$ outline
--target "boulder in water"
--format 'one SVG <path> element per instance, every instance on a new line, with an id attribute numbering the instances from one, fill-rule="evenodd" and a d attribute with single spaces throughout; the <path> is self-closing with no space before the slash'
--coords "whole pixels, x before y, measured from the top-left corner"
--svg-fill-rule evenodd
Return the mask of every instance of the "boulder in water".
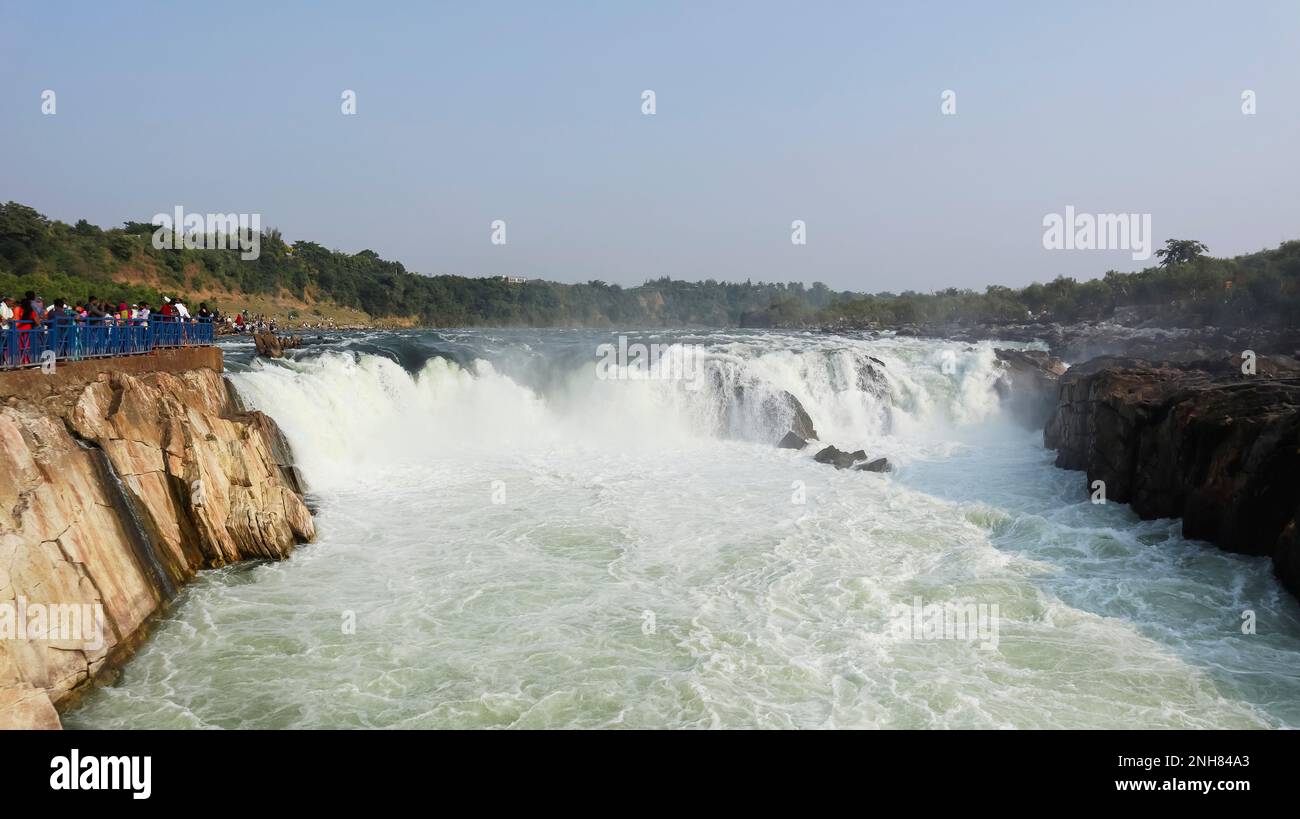
<path id="1" fill-rule="evenodd" d="M 780 394 L 793 415 L 791 423 L 792 428 L 791 432 L 805 440 L 816 440 L 818 436 L 810 416 L 796 397 L 787 391 L 782 391 Z"/>
<path id="2" fill-rule="evenodd" d="M 799 400 L 791 393 L 785 390 L 761 393 L 761 398 L 755 403 L 753 396 L 761 391 L 737 385 L 733 392 L 735 399 L 731 409 L 742 417 L 754 416 L 756 403 L 757 414 L 768 428 L 781 424 L 789 423 L 789 432 L 805 441 L 818 440 L 818 435 L 811 418 Z"/>
<path id="3" fill-rule="evenodd" d="M 864 450 L 858 450 L 851 453 L 840 450 L 831 444 L 814 455 L 814 461 L 831 465 L 838 469 L 847 469 L 852 467 L 855 462 L 866 460 L 867 456 Z"/>
<path id="4" fill-rule="evenodd" d="M 254 341 L 258 354 L 264 357 L 275 358 L 282 358 L 285 350 L 301 347 L 302 341 L 299 336 L 280 337 L 270 332 L 254 333 Z"/>
<path id="5" fill-rule="evenodd" d="M 872 356 L 868 356 L 858 361 L 856 382 L 857 389 L 872 396 L 877 406 L 881 424 L 880 431 L 888 433 L 892 427 L 892 393 L 884 370 L 885 366 L 884 362 Z"/>
<path id="6" fill-rule="evenodd" d="M 892 471 L 893 468 L 887 458 L 881 457 L 865 463 L 860 463 L 853 468 L 857 471 L 879 472 L 880 473 Z"/>
<path id="7" fill-rule="evenodd" d="M 778 448 L 791 449 L 802 449 L 806 447 L 808 442 L 793 432 L 788 432 L 777 444 Z"/>

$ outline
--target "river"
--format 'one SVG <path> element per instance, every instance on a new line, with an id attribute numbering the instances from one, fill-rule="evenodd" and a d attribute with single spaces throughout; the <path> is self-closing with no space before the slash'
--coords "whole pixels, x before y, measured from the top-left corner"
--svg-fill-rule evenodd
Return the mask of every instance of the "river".
<path id="1" fill-rule="evenodd" d="M 253 361 L 248 341 L 227 342 L 228 370 L 245 403 L 275 417 L 291 443 L 317 513 L 318 540 L 287 560 L 209 570 L 183 591 L 114 684 L 96 690 L 63 719 L 69 728 L 600 727 L 969 728 L 1300 727 L 1300 608 L 1273 578 L 1268 560 L 1234 555 L 1182 538 L 1178 521 L 1140 521 L 1125 505 L 1091 503 L 1082 474 L 1055 469 L 1040 434 L 1004 417 L 991 386 L 997 374 L 993 344 L 744 331 L 627 333 L 628 339 L 699 351 L 698 372 L 656 379 L 597 365 L 619 334 L 584 330 L 468 330 L 337 334 L 285 361 Z M 780 408 L 783 390 L 799 399 L 824 442 L 889 458 L 893 472 L 839 471 L 811 459 L 819 444 L 800 451 L 773 447 L 791 420 Z M 945 604 L 991 615 L 979 639 L 909 628 Z"/>

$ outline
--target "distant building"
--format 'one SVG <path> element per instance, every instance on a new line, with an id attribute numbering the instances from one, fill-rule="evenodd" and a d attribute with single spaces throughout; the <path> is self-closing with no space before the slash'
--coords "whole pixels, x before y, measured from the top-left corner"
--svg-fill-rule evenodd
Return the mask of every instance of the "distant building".
<path id="1" fill-rule="evenodd" d="M 516 276 L 497 276 L 498 279 L 509 284 L 523 284 L 527 282 L 526 277 Z"/>

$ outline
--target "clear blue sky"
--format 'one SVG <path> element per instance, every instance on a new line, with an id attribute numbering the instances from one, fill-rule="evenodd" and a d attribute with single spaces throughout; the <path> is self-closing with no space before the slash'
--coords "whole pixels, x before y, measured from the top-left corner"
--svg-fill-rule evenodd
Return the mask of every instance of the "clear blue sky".
<path id="1" fill-rule="evenodd" d="M 1155 237 L 1200 238 L 1217 256 L 1257 250 L 1300 234 L 1300 1 L 1273 2 L 929 3 L 213 3 L 0 3 L 0 198 L 24 202 L 57 219 L 112 225 L 182 206 L 193 212 L 256 212 L 286 235 L 353 252 L 368 247 L 421 273 L 521 274 L 574 282 L 598 278 L 632 285 L 652 276 L 822 281 L 837 289 L 875 291 L 1025 283 L 1065 274 L 1083 278 L 1142 266 L 1123 251 L 1045 251 L 1042 217 L 1070 205 L 1087 212 L 1151 212 Z M 489 223 L 507 220 L 508 245 L 491 245 Z M 793 219 L 808 223 L 808 245 L 789 243 Z M 940 93 L 957 92 L 957 116 L 940 115 Z M 339 112 L 344 88 L 357 92 L 357 116 Z M 657 115 L 641 115 L 642 90 L 657 92 Z M 57 93 L 57 115 L 40 114 L 44 89 Z M 1257 93 L 1257 115 L 1241 114 L 1242 90 Z"/>

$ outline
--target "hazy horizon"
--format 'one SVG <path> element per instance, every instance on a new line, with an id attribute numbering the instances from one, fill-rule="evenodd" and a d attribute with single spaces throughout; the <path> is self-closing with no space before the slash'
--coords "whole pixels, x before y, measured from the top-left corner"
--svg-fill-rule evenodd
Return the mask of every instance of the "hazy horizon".
<path id="1" fill-rule="evenodd" d="M 632 287 L 653 278 L 823 282 L 833 289 L 871 292 L 1020 285 L 1066 275 L 1082 279 L 1149 266 L 1126 250 L 1050 251 L 1043 249 L 1043 217 L 1072 206 L 1082 212 L 1151 214 L 1153 247 L 1170 238 L 1199 238 L 1219 257 L 1254 252 L 1300 236 L 1298 215 L 1300 116 L 1296 103 L 1298 4 L 1259 1 L 1222 9 L 1207 3 L 1106 4 L 1074 10 L 1007 2 L 994 9 L 812 7 L 663 5 L 652 10 L 579 6 L 488 9 L 223 6 L 225 14 L 191 25 L 165 5 L 133 14 L 79 3 L 54 9 L 4 4 L 1 150 L 6 158 L 1 198 L 29 204 L 52 218 L 114 226 L 169 211 L 259 213 L 263 225 L 349 253 L 368 248 L 422 274 L 519 275 L 571 283 L 599 279 Z M 791 221 L 806 222 L 807 245 L 791 244 Z M 506 245 L 490 242 L 492 221 L 507 225 Z M 341 94 L 355 91 L 356 114 L 341 113 Z M 54 115 L 41 112 L 46 89 L 57 94 Z M 940 110 L 947 89 L 956 93 L 956 114 Z M 641 113 L 646 89 L 655 91 L 655 114 Z M 1244 115 L 1242 93 L 1252 91 L 1258 110 Z"/>

